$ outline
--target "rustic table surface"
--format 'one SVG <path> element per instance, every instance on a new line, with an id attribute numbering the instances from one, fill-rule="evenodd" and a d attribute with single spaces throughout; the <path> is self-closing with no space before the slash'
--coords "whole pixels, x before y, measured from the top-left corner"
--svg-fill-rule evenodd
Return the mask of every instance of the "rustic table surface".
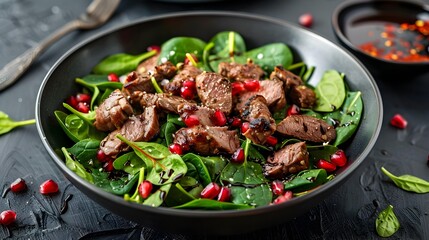
<path id="1" fill-rule="evenodd" d="M 401 224 L 399 231 L 393 235 L 391 239 L 429 239 L 429 198 L 427 194 L 418 194 L 406 192 L 395 187 L 380 171 L 380 167 L 384 166 L 396 174 L 411 174 L 429 180 L 428 156 L 429 150 L 429 131 L 428 127 L 429 113 L 429 73 L 400 73 L 390 74 L 389 70 L 379 71 L 378 67 L 367 64 L 379 87 L 383 98 L 384 118 L 380 135 L 376 144 L 361 168 L 341 187 L 331 196 L 305 214 L 293 220 L 271 228 L 244 235 L 227 237 L 180 235 L 148 229 L 118 216 L 89 199 L 68 181 L 54 164 L 41 142 L 35 126 L 22 127 L 0 137 L 0 188 L 2 192 L 18 177 L 24 178 L 29 185 L 27 191 L 18 195 L 9 192 L 0 198 L 0 211 L 11 208 L 17 212 L 17 222 L 9 227 L 0 226 L 0 239 L 171 239 L 368 239 L 379 239 L 375 229 L 375 218 L 380 211 L 391 204 Z M 55 61 L 71 47 L 97 32 L 144 17 L 165 13 L 189 10 L 222 10 L 248 12 L 272 16 L 298 24 L 298 16 L 309 11 L 314 17 L 313 31 L 337 43 L 331 25 L 331 13 L 342 0 L 228 0 L 205 3 L 180 3 L 143 0 L 124 0 L 111 20 L 104 26 L 95 30 L 74 32 L 59 41 L 46 51 L 21 79 L 13 86 L 0 92 L 0 109 L 16 120 L 34 119 L 36 94 L 43 78 Z M 0 67 L 4 65 L 52 32 L 84 11 L 90 1 L 78 0 L 0 0 Z M 61 193 L 53 197 L 43 197 L 38 192 L 38 185 L 50 177 L 59 183 Z M 401 113 L 408 121 L 408 127 L 402 130 L 392 127 L 388 121 L 396 113 Z M 68 194 L 74 195 L 65 214 L 60 214 L 61 203 Z"/>

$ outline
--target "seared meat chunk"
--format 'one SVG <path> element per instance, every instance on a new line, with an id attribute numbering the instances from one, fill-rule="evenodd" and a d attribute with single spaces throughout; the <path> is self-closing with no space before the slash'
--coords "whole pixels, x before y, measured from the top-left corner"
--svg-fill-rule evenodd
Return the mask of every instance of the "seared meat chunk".
<path id="1" fill-rule="evenodd" d="M 295 86 L 290 89 L 289 95 L 291 102 L 295 104 L 301 108 L 312 108 L 316 103 L 316 96 L 315 92 L 311 89 L 304 85 L 299 85 L 301 86 Z"/>
<path id="2" fill-rule="evenodd" d="M 120 128 L 125 122 L 129 116 L 133 114 L 133 109 L 131 105 L 127 100 L 124 94 L 118 89 L 116 89 L 111 93 L 109 97 L 104 100 L 95 111 L 96 111 L 96 117 L 94 125 L 98 130 L 103 131 L 111 131 Z"/>
<path id="3" fill-rule="evenodd" d="M 309 168 L 309 154 L 307 150 L 305 142 L 300 142 L 288 145 L 287 145 L 274 153 L 274 154 L 268 157 L 267 161 L 264 165 L 264 174 L 271 178 L 282 178 L 290 174 L 296 173 Z"/>
<path id="4" fill-rule="evenodd" d="M 127 139 L 131 141 L 148 141 L 150 140 L 159 133 L 159 126 L 158 117 L 154 107 L 149 107 L 144 110 L 144 113 L 139 115 L 130 117 L 121 128 L 114 131 L 110 133 L 107 137 L 102 140 L 100 144 L 100 148 L 106 155 L 111 156 L 115 156 L 121 152 L 129 149 L 129 146 L 116 137 L 119 134 L 123 136 Z"/>
<path id="5" fill-rule="evenodd" d="M 273 71 L 270 75 L 270 79 L 273 80 L 281 80 L 284 84 L 284 86 L 286 94 L 287 94 L 292 87 L 295 86 L 303 85 L 304 83 L 300 77 L 291 72 L 287 70 L 282 66 L 276 66 Z"/>
<path id="6" fill-rule="evenodd" d="M 267 102 L 263 96 L 257 95 L 250 98 L 241 111 L 241 116 L 244 121 L 248 121 L 250 123 L 249 128 L 243 135 L 250 139 L 253 142 L 257 144 L 265 144 L 267 137 L 271 136 L 275 132 L 276 128 L 275 120 L 272 117 L 267 105 Z"/>
<path id="7" fill-rule="evenodd" d="M 155 66 L 157 66 L 159 58 L 159 54 L 157 54 L 145 60 L 138 65 L 136 71 L 141 74 L 146 73 L 146 74 L 150 74 L 154 72 L 155 70 Z"/>
<path id="8" fill-rule="evenodd" d="M 285 107 L 286 103 L 286 99 L 283 84 L 283 82 L 279 80 L 263 80 L 259 81 L 260 87 L 258 91 L 247 91 L 238 95 L 235 99 L 236 104 L 235 109 L 238 111 L 243 108 L 245 104 L 252 96 L 259 95 L 263 96 L 267 100 L 267 104 L 271 111 L 275 112 L 280 110 Z"/>
<path id="9" fill-rule="evenodd" d="M 135 92 L 130 98 L 133 103 L 137 103 L 142 107 L 154 106 L 167 112 L 174 113 L 178 113 L 178 109 L 179 105 L 186 104 L 191 104 L 194 102 L 186 100 L 180 97 L 167 94 L 164 93 L 160 94 L 154 94 L 143 92 Z"/>
<path id="10" fill-rule="evenodd" d="M 277 126 L 277 132 L 285 135 L 294 137 L 302 140 L 320 143 L 330 142 L 332 140 L 336 138 L 336 132 L 335 128 L 324 121 L 320 119 L 311 116 L 303 115 L 291 115 L 282 120 Z"/>
<path id="11" fill-rule="evenodd" d="M 181 128 L 175 133 L 173 142 L 178 144 L 182 146 L 187 146 L 191 150 L 203 155 L 214 155 L 218 154 L 223 153 L 233 154 L 240 146 L 239 138 L 236 131 L 230 130 L 226 127 L 214 127 L 208 126 L 199 125 L 189 128 Z"/>
<path id="12" fill-rule="evenodd" d="M 128 96 L 132 95 L 132 93 L 136 91 L 140 91 L 150 93 L 154 93 L 155 89 L 151 81 L 151 77 L 150 75 L 146 73 L 140 74 L 135 71 L 131 71 L 126 77 L 123 88 L 123 92 Z"/>
<path id="13" fill-rule="evenodd" d="M 153 73 L 151 75 L 159 82 L 165 79 L 170 79 L 175 76 L 176 72 L 177 74 L 177 69 L 175 65 L 169 61 L 166 62 L 161 64 L 154 67 L 155 69 Z"/>
<path id="14" fill-rule="evenodd" d="M 195 81 L 196 77 L 203 72 L 198 68 L 192 65 L 186 64 L 181 66 L 182 67 L 169 83 L 164 86 L 164 91 L 170 93 L 177 95 L 180 93 L 180 88 L 181 88 L 184 81 L 188 80 Z"/>
<path id="15" fill-rule="evenodd" d="M 197 104 L 183 104 L 178 106 L 178 112 L 180 116 L 182 119 L 186 119 L 188 115 L 194 115 L 198 117 L 199 122 L 201 125 L 210 126 L 214 126 L 216 125 L 212 120 L 215 110 L 206 107 L 195 105 Z"/>
<path id="16" fill-rule="evenodd" d="M 229 80 L 216 73 L 208 72 L 204 72 L 196 77 L 196 86 L 198 95 L 203 105 L 207 107 L 215 110 L 219 110 L 223 112 L 228 115 L 232 109 L 232 89 Z"/>
<path id="17" fill-rule="evenodd" d="M 231 80 L 236 81 L 242 81 L 248 79 L 254 79 L 259 80 L 263 77 L 265 73 L 260 66 L 259 66 L 255 64 L 254 65 L 252 61 L 247 62 L 249 63 L 243 64 L 237 63 L 221 62 L 218 66 L 218 73 L 223 76 Z"/>

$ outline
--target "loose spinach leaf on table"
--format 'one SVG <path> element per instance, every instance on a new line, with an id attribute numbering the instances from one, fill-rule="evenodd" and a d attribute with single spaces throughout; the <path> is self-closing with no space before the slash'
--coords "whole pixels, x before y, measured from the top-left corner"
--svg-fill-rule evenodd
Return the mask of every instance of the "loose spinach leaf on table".
<path id="1" fill-rule="evenodd" d="M 107 74 L 114 73 L 118 75 L 122 75 L 135 70 L 140 62 L 153 56 L 157 53 L 154 49 L 153 51 L 146 52 L 138 55 L 133 55 L 122 53 L 115 54 L 111 55 L 104 59 L 93 68 L 93 72 L 96 74 Z"/>
<path id="2" fill-rule="evenodd" d="M 376 220 L 376 230 L 379 236 L 384 237 L 389 237 L 391 236 L 399 229 L 400 225 L 399 221 L 393 211 L 393 207 L 394 206 L 390 205 L 380 213 Z"/>
<path id="3" fill-rule="evenodd" d="M 1 111 L 0 112 L 0 135 L 4 134 L 8 132 L 9 132 L 15 128 L 23 126 L 30 125 L 35 123 L 35 119 L 20 121 L 15 121 L 10 118 L 7 114 Z"/>
<path id="4" fill-rule="evenodd" d="M 336 110 L 340 108 L 344 101 L 346 95 L 346 91 L 344 82 L 342 77 L 337 71 L 333 70 L 325 71 L 319 83 L 317 84 L 315 89 L 316 97 L 318 100 L 313 110 L 320 112 L 331 112 Z"/>
<path id="5" fill-rule="evenodd" d="M 410 175 L 395 176 L 384 168 L 383 166 L 381 169 L 383 173 L 391 179 L 395 184 L 395 185 L 404 190 L 417 193 L 429 193 L 429 182 L 417 177 Z"/>

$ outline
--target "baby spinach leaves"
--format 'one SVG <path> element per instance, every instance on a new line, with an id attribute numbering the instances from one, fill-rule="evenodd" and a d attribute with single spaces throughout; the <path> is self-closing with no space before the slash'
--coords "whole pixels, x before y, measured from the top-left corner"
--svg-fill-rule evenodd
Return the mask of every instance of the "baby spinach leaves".
<path id="1" fill-rule="evenodd" d="M 8 132 L 9 132 L 15 128 L 22 126 L 30 125 L 35 123 L 35 119 L 20 121 L 15 121 L 10 118 L 7 114 L 1 111 L 0 112 L 0 135 L 4 134 Z"/>
<path id="2" fill-rule="evenodd" d="M 91 110 L 94 110 L 95 103 L 98 99 L 101 101 L 99 98 L 100 93 L 103 91 L 111 92 L 113 88 L 114 89 L 121 89 L 123 84 L 120 82 L 112 82 L 108 81 L 107 75 L 88 75 L 82 78 L 78 78 L 74 81 L 79 84 L 87 88 L 92 92 L 92 96 L 90 106 Z M 106 97 L 105 94 L 101 94 L 102 97 Z"/>
<path id="3" fill-rule="evenodd" d="M 287 190 L 291 190 L 295 192 L 301 192 L 309 190 L 321 185 L 327 182 L 328 178 L 326 170 L 322 169 L 313 169 L 309 170 L 305 170 L 300 172 L 294 177 L 289 181 L 287 181 L 284 185 L 285 189 Z"/>
<path id="4" fill-rule="evenodd" d="M 216 210 L 225 210 L 244 209 L 248 209 L 253 208 L 255 207 L 245 204 L 236 204 L 228 202 L 222 202 L 214 200 L 208 199 L 196 199 L 191 201 L 190 201 L 182 205 L 176 206 L 173 208 L 180 209 L 195 209 Z"/>
<path id="5" fill-rule="evenodd" d="M 418 193 L 429 193 L 429 182 L 426 181 L 420 178 L 410 175 L 395 176 L 384 168 L 383 166 L 381 169 L 383 173 L 391 179 L 395 184 L 395 185 L 404 190 L 407 191 Z"/>
<path id="6" fill-rule="evenodd" d="M 82 164 L 72 158 L 70 154 L 65 147 L 62 147 L 61 150 L 63 153 L 65 157 L 66 161 L 65 163 L 68 168 L 74 172 L 79 176 L 87 181 L 91 183 L 94 183 L 93 177 L 85 168 Z"/>
<path id="7" fill-rule="evenodd" d="M 186 57 L 186 54 L 189 53 L 194 54 L 198 59 L 202 59 L 202 55 L 206 44 L 205 42 L 197 38 L 189 37 L 176 37 L 167 41 L 162 45 L 160 54 L 159 59 L 160 63 L 162 62 L 169 61 L 175 64 L 183 62 Z"/>
<path id="8" fill-rule="evenodd" d="M 316 86 L 315 90 L 316 96 L 318 100 L 316 105 L 314 108 L 315 111 L 324 112 L 331 112 L 341 107 L 345 98 L 346 92 L 344 82 L 342 77 L 337 71 L 333 70 L 329 70 L 324 73 L 320 82 Z"/>
<path id="9" fill-rule="evenodd" d="M 57 110 L 54 114 L 59 124 L 66 134 L 72 141 L 77 142 L 89 138 L 99 140 L 101 140 L 107 135 L 104 133 L 96 130 L 94 126 L 91 124 L 74 114 L 67 114 L 61 111 Z"/>
<path id="10" fill-rule="evenodd" d="M 93 72 L 96 74 L 107 74 L 114 73 L 118 75 L 122 75 L 135 70 L 140 62 L 153 56 L 157 53 L 154 49 L 153 51 L 146 52 L 138 55 L 133 55 L 122 53 L 111 55 L 104 59 L 93 68 Z"/>
<path id="11" fill-rule="evenodd" d="M 396 216 L 393 211 L 393 207 L 394 206 L 390 205 L 380 213 L 376 220 L 376 230 L 379 236 L 384 237 L 389 237 L 393 235 L 399 228 L 400 224 Z"/>

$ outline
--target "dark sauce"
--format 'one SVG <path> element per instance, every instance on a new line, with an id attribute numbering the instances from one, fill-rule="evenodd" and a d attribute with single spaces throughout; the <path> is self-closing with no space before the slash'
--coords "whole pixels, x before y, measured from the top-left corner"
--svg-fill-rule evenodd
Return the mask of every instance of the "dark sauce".
<path id="1" fill-rule="evenodd" d="M 71 194 L 70 194 L 66 196 L 61 206 L 60 210 L 60 214 L 64 214 L 68 209 L 68 202 L 72 199 L 73 195 Z"/>

